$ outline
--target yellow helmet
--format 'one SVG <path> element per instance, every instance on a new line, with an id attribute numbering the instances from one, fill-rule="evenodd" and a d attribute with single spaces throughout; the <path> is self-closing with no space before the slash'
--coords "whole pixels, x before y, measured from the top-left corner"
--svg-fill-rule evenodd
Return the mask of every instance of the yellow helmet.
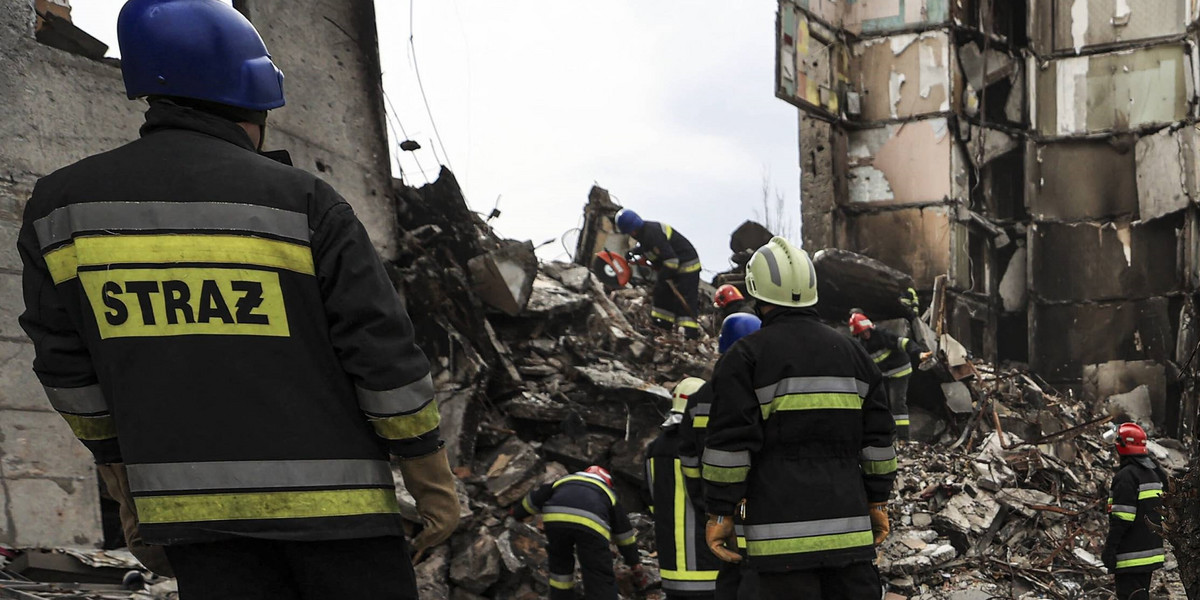
<path id="1" fill-rule="evenodd" d="M 694 377 L 688 377 L 679 382 L 675 387 L 673 391 L 673 402 L 671 411 L 674 413 L 684 413 L 689 396 L 695 393 L 706 383 L 705 380 Z"/>
<path id="2" fill-rule="evenodd" d="M 785 239 L 777 236 L 756 251 L 746 266 L 745 283 L 750 295 L 766 303 L 788 307 L 808 307 L 817 304 L 818 300 L 816 272 L 813 263 L 805 251 L 793 245 Z"/>

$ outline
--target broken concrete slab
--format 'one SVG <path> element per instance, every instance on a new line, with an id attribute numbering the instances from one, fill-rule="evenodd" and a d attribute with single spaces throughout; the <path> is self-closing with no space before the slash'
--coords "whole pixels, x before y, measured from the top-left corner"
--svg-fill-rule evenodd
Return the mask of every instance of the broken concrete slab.
<path id="1" fill-rule="evenodd" d="M 998 287 L 998 292 L 1000 296 L 1003 308 L 1007 312 L 1016 312 L 1023 311 L 1026 307 L 1028 294 L 1027 275 L 1028 252 L 1026 248 L 1022 247 L 1016 249 L 1006 268 Z"/>
<path id="2" fill-rule="evenodd" d="M 537 451 L 533 447 L 514 436 L 510 438 L 492 454 L 488 462 L 490 466 L 485 474 L 487 491 L 494 496 L 499 506 L 507 506 L 517 501 L 535 485 L 535 481 L 539 475 L 537 467 L 541 461 Z"/>
<path id="3" fill-rule="evenodd" d="M 1195 131 L 1187 128 L 1175 132 L 1168 129 L 1140 138 L 1136 145 L 1137 180 L 1139 215 L 1140 220 L 1147 221 L 1180 211 L 1188 207 L 1190 203 L 1187 187 L 1187 169 L 1197 161 L 1195 155 L 1188 156 L 1183 145 L 1184 132 Z"/>
<path id="4" fill-rule="evenodd" d="M 606 366 L 602 365 L 594 366 L 576 366 L 575 371 L 581 375 L 586 382 L 590 384 L 600 392 L 623 397 L 633 396 L 648 400 L 671 400 L 671 393 L 661 386 L 647 382 L 635 376 L 618 363 Z"/>
<path id="5" fill-rule="evenodd" d="M 854 219 L 841 221 L 837 237 L 839 247 L 856 248 L 856 252 L 875 259 L 901 272 L 911 274 L 918 290 L 932 290 L 935 278 L 950 271 L 951 248 L 949 243 L 951 227 L 949 215 L 944 208 L 909 208 L 901 210 L 856 215 Z"/>
<path id="6" fill-rule="evenodd" d="M 1083 398 L 1098 405 L 1105 402 L 1109 397 L 1131 391 L 1142 385 L 1148 387 L 1151 406 L 1152 420 L 1159 425 L 1165 424 L 1168 387 L 1165 365 L 1155 361 L 1110 361 L 1103 364 L 1085 365 L 1083 369 Z"/>
<path id="7" fill-rule="evenodd" d="M 525 308 L 533 289 L 534 281 L 538 274 L 538 262 L 531 242 L 518 242 L 509 240 L 501 243 L 500 247 L 485 254 L 473 258 L 467 263 L 473 286 L 473 291 L 487 304 L 511 316 L 516 316 Z"/>
<path id="8" fill-rule="evenodd" d="M 1181 36 L 1187 29 L 1190 0 L 1158 0 L 1146 3 L 1132 2 L 1128 0 L 1030 0 L 1030 45 L 1039 55 L 1066 54 L 1077 54 L 1082 51 L 1119 45 L 1145 44 L 1150 41 Z"/>
<path id="9" fill-rule="evenodd" d="M 456 553 L 450 565 L 449 577 L 452 583 L 475 594 L 481 594 L 500 579 L 501 571 L 501 555 L 495 538 L 491 536 L 486 528 L 482 528 L 475 533 L 474 541 L 467 547 Z"/>
<path id="10" fill-rule="evenodd" d="M 1147 429 L 1148 433 L 1154 431 L 1152 416 L 1151 398 L 1148 386 L 1141 385 L 1128 392 L 1111 396 L 1107 399 L 1106 407 L 1110 414 L 1115 415 L 1117 422 L 1135 422 Z"/>
<path id="11" fill-rule="evenodd" d="M 572 291 L 580 293 L 588 293 L 592 290 L 591 281 L 592 275 L 587 267 L 570 263 L 556 262 L 551 262 L 542 265 L 542 271 L 552 278 L 557 280 Z"/>
<path id="12" fill-rule="evenodd" d="M 877 323 L 887 319 L 908 318 L 912 317 L 912 311 L 900 303 L 900 298 L 907 294 L 907 290 L 916 286 L 912 277 L 873 258 L 845 250 L 834 248 L 828 248 L 817 251 L 811 258 L 817 273 L 818 293 L 821 300 L 817 307 L 825 318 L 836 321 L 844 321 L 852 308 L 862 309 Z"/>
<path id="13" fill-rule="evenodd" d="M 532 283 L 532 290 L 528 302 L 521 313 L 522 316 L 544 318 L 562 314 L 575 313 L 590 308 L 592 301 L 590 297 L 572 291 L 550 278 L 539 273 Z"/>
<path id="14" fill-rule="evenodd" d="M 966 384 L 962 382 L 941 383 L 942 390 L 946 398 L 946 406 L 953 412 L 959 414 L 969 414 L 973 412 L 974 408 L 973 402 L 970 391 Z"/>

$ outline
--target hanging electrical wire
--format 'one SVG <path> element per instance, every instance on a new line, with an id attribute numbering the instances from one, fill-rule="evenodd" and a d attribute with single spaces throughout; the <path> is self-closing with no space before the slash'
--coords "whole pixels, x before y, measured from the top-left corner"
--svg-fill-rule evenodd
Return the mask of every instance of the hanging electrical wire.
<path id="1" fill-rule="evenodd" d="M 403 178 L 404 170 L 400 163 L 400 152 L 404 152 L 400 144 L 404 141 L 409 139 L 400 119 L 399 114 L 395 109 L 388 95 L 381 85 L 380 88 L 386 103 L 388 110 L 387 112 L 394 117 L 395 124 L 393 126 L 393 119 L 385 118 L 392 133 L 392 137 L 396 139 L 395 147 L 397 164 Z M 424 170 L 416 156 L 414 151 L 412 157 L 417 167 L 417 170 L 421 173 L 427 184 L 430 182 Z M 395 126 L 399 126 L 402 137 L 395 130 Z"/>
<path id="2" fill-rule="evenodd" d="M 412 58 L 413 69 L 416 76 L 418 87 L 437 141 L 447 165 L 452 171 L 453 168 L 441 137 L 430 107 L 419 70 L 419 63 L 416 55 L 414 39 L 414 14 L 413 7 L 416 0 L 410 0 L 410 28 L 409 45 Z"/>

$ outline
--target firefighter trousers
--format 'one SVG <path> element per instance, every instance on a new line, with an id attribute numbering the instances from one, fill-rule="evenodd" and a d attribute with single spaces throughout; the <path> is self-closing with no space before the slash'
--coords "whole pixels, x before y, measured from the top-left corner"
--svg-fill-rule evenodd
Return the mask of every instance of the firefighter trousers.
<path id="1" fill-rule="evenodd" d="M 715 600 L 758 600 L 761 596 L 758 583 L 758 575 L 744 560 L 738 564 L 722 562 L 718 574 L 716 586 Z"/>
<path id="2" fill-rule="evenodd" d="M 672 329 L 677 326 L 683 328 L 686 335 L 691 339 L 700 336 L 699 324 L 696 317 L 697 299 L 699 292 L 699 272 L 678 274 L 674 279 L 668 279 L 664 271 L 660 271 L 652 295 L 652 307 L 651 312 L 652 322 L 657 326 L 668 329 Z M 683 304 L 671 288 L 672 283 L 683 298 L 687 300 L 687 304 Z"/>
<path id="3" fill-rule="evenodd" d="M 1149 590 L 1151 585 L 1152 572 L 1142 573 L 1120 574 L 1115 575 L 1116 600 L 1150 600 Z"/>
<path id="4" fill-rule="evenodd" d="M 909 440 L 909 411 L 907 403 L 907 395 L 909 380 L 909 376 L 886 378 L 884 383 L 889 402 L 891 412 L 896 423 L 896 440 Z"/>
<path id="5" fill-rule="evenodd" d="M 313 600 L 335 598 L 369 598 L 373 600 L 414 600 L 418 599 L 415 576 L 407 544 L 402 537 L 391 537 L 304 542 L 267 540 L 242 538 L 217 542 L 167 546 L 166 553 L 175 572 L 182 600 Z"/>
<path id="6" fill-rule="evenodd" d="M 577 554 L 582 574 L 585 600 L 617 600 L 618 594 L 612 556 L 608 539 L 593 531 L 567 525 L 548 523 L 545 527 L 548 544 L 547 550 L 548 556 L 551 600 L 574 600 L 574 576 L 575 560 Z"/>
<path id="7" fill-rule="evenodd" d="M 880 576 L 872 563 L 856 563 L 845 567 L 781 572 L 759 573 L 759 580 L 762 600 L 880 600 L 883 594 Z"/>

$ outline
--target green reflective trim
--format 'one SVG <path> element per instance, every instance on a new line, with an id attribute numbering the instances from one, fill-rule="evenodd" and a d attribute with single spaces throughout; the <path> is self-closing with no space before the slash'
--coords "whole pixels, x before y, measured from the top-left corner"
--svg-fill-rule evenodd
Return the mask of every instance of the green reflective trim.
<path id="1" fill-rule="evenodd" d="M 719 571 L 698 571 L 676 570 L 665 569 L 660 571 L 660 574 L 663 579 L 677 580 L 682 581 L 716 581 Z"/>
<path id="2" fill-rule="evenodd" d="M 886 378 L 899 378 L 911 375 L 912 371 L 911 365 L 899 367 L 885 372 L 882 375 Z"/>
<path id="3" fill-rule="evenodd" d="M 697 416 L 693 418 L 692 425 L 693 429 L 705 429 L 709 421 L 709 416 Z"/>
<path id="4" fill-rule="evenodd" d="M 1126 521 L 1135 521 L 1136 517 L 1136 513 L 1120 512 L 1115 511 L 1110 514 L 1115 518 Z"/>
<path id="5" fill-rule="evenodd" d="M 1139 492 L 1138 496 L 1138 500 L 1144 500 L 1152 498 L 1160 498 L 1163 494 L 1163 490 L 1159 489 L 1152 489 Z"/>
<path id="6" fill-rule="evenodd" d="M 551 486 L 556 489 L 561 484 L 573 481 L 587 483 L 597 487 L 607 495 L 611 504 L 615 505 L 617 501 L 615 494 L 599 477 L 594 475 L 577 473 L 561 478 Z"/>
<path id="7" fill-rule="evenodd" d="M 532 515 L 540 512 L 534 508 L 530 500 L 529 494 L 522 499 L 521 505 L 523 509 L 527 512 Z"/>
<path id="8" fill-rule="evenodd" d="M 892 350 L 889 349 L 885 351 L 881 351 L 881 353 L 872 356 L 873 362 L 877 363 L 881 362 L 887 358 L 891 355 Z"/>
<path id="9" fill-rule="evenodd" d="M 391 440 L 401 440 L 414 438 L 430 432 L 437 428 L 440 423 L 440 415 L 436 401 L 431 401 L 429 404 L 416 413 L 382 418 L 369 418 L 370 422 L 381 437 Z"/>
<path id="10" fill-rule="evenodd" d="M 609 530 L 601 524 L 589 518 L 563 513 L 548 513 L 543 516 L 543 523 L 554 523 L 552 522 L 577 524 L 588 528 L 602 535 L 607 540 L 611 540 L 611 534 Z"/>
<path id="11" fill-rule="evenodd" d="M 735 467 L 720 467 L 707 464 L 704 464 L 702 470 L 703 478 L 706 480 L 719 483 L 739 483 L 745 481 L 748 475 L 750 468 L 749 466 Z"/>
<path id="12" fill-rule="evenodd" d="M 658 309 L 652 308 L 651 313 L 652 318 L 674 323 L 676 319 L 675 315 Z"/>
<path id="13" fill-rule="evenodd" d="M 693 479 L 701 477 L 701 472 L 700 468 L 694 467 L 682 467 L 681 470 L 684 476 Z"/>
<path id="14" fill-rule="evenodd" d="M 882 461 L 862 461 L 861 464 L 863 473 L 869 475 L 882 475 L 892 473 L 897 471 L 898 465 L 897 459 L 893 459 Z"/>
<path id="15" fill-rule="evenodd" d="M 399 509 L 394 490 L 390 489 L 363 489 L 209 494 L 135 497 L 135 504 L 140 522 L 148 524 L 260 519 L 279 519 L 333 517 L 398 513 Z"/>
<path id="16" fill-rule="evenodd" d="M 842 393 L 813 393 L 809 394 L 789 394 L 774 398 L 770 404 L 761 406 L 763 419 L 769 418 L 772 413 L 778 411 L 794 411 L 827 409 L 846 410 L 861 410 L 863 402 L 862 398 L 856 394 Z"/>
<path id="17" fill-rule="evenodd" d="M 1129 568 L 1154 564 L 1162 563 L 1166 560 L 1164 555 L 1117 561 L 1116 564 L 1117 569 Z"/>
<path id="18" fill-rule="evenodd" d="M 849 533 L 797 538 L 790 538 L 770 540 L 747 540 L 747 550 L 750 556 L 770 556 L 807 553 L 873 546 L 874 538 L 872 531 L 862 531 Z"/>
<path id="19" fill-rule="evenodd" d="M 896 420 L 895 421 L 895 425 L 898 426 L 910 426 L 910 420 L 908 419 L 898 419 Z"/>
<path id="20" fill-rule="evenodd" d="M 573 589 L 574 585 L 574 581 L 561 581 L 551 578 L 550 577 L 549 581 L 550 587 L 557 589 L 568 590 Z"/>
<path id="21" fill-rule="evenodd" d="M 111 415 L 91 416 L 84 416 L 65 413 L 59 413 L 69 426 L 76 437 L 81 440 L 94 441 L 113 439 L 117 438 L 117 431 L 114 420 Z"/>

